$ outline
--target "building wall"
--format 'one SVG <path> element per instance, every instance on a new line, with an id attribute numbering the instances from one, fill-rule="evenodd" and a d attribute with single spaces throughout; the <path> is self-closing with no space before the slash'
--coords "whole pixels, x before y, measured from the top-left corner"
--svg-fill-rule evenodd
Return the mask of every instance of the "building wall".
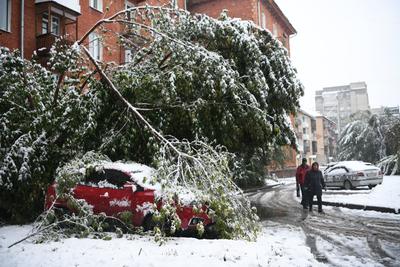
<path id="1" fill-rule="evenodd" d="M 324 128 L 324 118 L 322 117 L 316 117 L 316 130 L 317 150 L 316 159 L 321 165 L 327 163 L 327 159 L 325 153 L 325 146 L 327 145 L 325 141 Z"/>
<path id="2" fill-rule="evenodd" d="M 188 5 L 188 9 L 190 12 L 195 13 L 205 14 L 209 16 L 214 18 L 218 18 L 223 10 L 228 10 L 228 14 L 230 17 L 239 18 L 246 20 L 249 20 L 257 22 L 258 20 L 255 15 L 257 12 L 257 7 L 256 0 L 219 0 L 215 1 L 189 1 L 193 3 Z"/>
<path id="3" fill-rule="evenodd" d="M 100 11 L 89 6 L 89 0 L 79 0 L 81 10 L 81 14 L 78 18 L 78 38 L 82 37 L 96 22 L 104 17 L 110 16 L 119 11 L 125 9 L 125 2 L 128 0 L 103 0 L 103 10 Z M 40 26 L 40 20 L 36 17 L 35 6 L 35 0 L 25 0 L 24 19 L 25 28 L 24 31 L 24 52 L 26 58 L 30 58 L 36 49 L 36 28 Z M 20 1 L 12 1 L 11 8 L 11 28 L 10 32 L 0 30 L 0 45 L 13 49 L 20 49 L 20 44 L 21 26 Z M 113 61 L 119 63 L 124 62 L 124 50 L 117 43 L 117 37 L 113 34 L 104 34 L 104 40 L 103 59 L 106 63 Z M 141 5 L 164 5 L 169 3 L 169 0 L 149 0 L 145 1 L 129 0 L 132 4 Z M 106 28 L 112 32 L 120 32 L 122 26 L 118 25 L 107 25 Z M 67 27 L 67 33 L 75 38 L 75 26 Z M 185 0 L 177 0 L 178 5 L 181 9 L 185 7 Z"/>
<path id="4" fill-rule="evenodd" d="M 207 14 L 209 17 L 218 18 L 223 10 L 227 10 L 230 17 L 253 21 L 257 25 L 261 26 L 265 25 L 268 30 L 273 34 L 276 33 L 275 37 L 283 43 L 286 48 L 290 51 L 290 42 L 289 38 L 291 33 L 284 24 L 282 20 L 278 16 L 273 14 L 271 6 L 267 4 L 270 0 L 208 0 L 203 1 L 189 1 L 189 5 L 188 8 L 190 12 L 195 13 Z M 265 14 L 265 23 L 262 22 L 263 17 L 262 14 Z M 286 38 L 283 38 L 285 34 Z"/>
<path id="5" fill-rule="evenodd" d="M 321 164 L 326 164 L 329 162 L 336 160 L 337 134 L 336 124 L 324 116 L 320 115 L 311 115 L 301 109 L 296 116 L 295 130 L 298 141 L 300 147 L 298 156 L 297 157 L 299 165 L 302 158 L 306 158 L 309 164 L 315 161 Z"/>
<path id="6" fill-rule="evenodd" d="M 8 47 L 13 50 L 18 48 L 20 51 L 21 21 L 21 1 L 11 1 L 11 27 L 10 32 L 0 30 L 0 46 Z M 33 52 L 36 48 L 35 31 L 35 5 L 34 0 L 25 0 L 24 7 L 24 13 L 25 18 L 24 23 L 24 55 L 28 58 L 32 57 Z"/>
<path id="7" fill-rule="evenodd" d="M 370 109 L 368 97 L 367 86 L 365 82 L 359 82 L 355 83 L 351 83 L 348 85 L 332 87 L 323 88 L 323 90 L 316 91 L 315 100 L 316 110 L 320 113 L 336 123 L 337 123 L 339 130 L 343 129 L 346 124 L 350 121 L 350 116 L 355 113 L 361 111 L 365 111 Z"/>
<path id="8" fill-rule="evenodd" d="M 315 118 L 311 115 L 300 109 L 296 116 L 295 129 L 297 139 L 299 146 L 299 153 L 297 158 L 298 160 L 297 164 L 300 165 L 302 158 L 306 158 L 309 164 L 316 160 L 318 148 L 317 143 L 317 135 L 316 137 L 317 126 Z"/>

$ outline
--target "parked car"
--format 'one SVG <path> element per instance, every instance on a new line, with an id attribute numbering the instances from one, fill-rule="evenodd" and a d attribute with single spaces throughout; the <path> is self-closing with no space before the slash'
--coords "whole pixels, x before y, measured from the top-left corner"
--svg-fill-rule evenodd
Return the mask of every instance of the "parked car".
<path id="1" fill-rule="evenodd" d="M 149 182 L 152 175 L 153 169 L 147 166 L 135 163 L 105 162 L 96 167 L 97 171 L 92 171 L 89 175 L 85 175 L 85 181 L 76 185 L 73 189 L 73 196 L 77 199 L 84 199 L 87 203 L 93 207 L 94 214 L 103 212 L 107 215 L 114 216 L 127 211 L 132 212 L 132 224 L 135 226 L 142 226 L 148 231 L 152 222 L 152 213 L 145 207 L 154 206 L 155 201 L 155 196 L 161 188 L 158 184 L 154 185 Z M 190 233 L 194 232 L 198 223 L 202 222 L 204 226 L 206 234 L 214 235 L 214 224 L 212 220 L 208 215 L 208 209 L 204 204 L 196 213 L 191 204 L 181 204 L 177 201 L 176 206 L 178 215 L 181 221 L 181 233 Z M 72 212 L 68 207 L 66 201 L 56 197 L 56 191 L 57 183 L 54 183 L 48 187 L 45 203 L 45 208 L 48 209 L 52 206 Z M 163 204 L 161 200 L 156 203 L 159 210 Z"/>
<path id="2" fill-rule="evenodd" d="M 383 182 L 383 174 L 379 168 L 374 166 L 370 163 L 367 163 L 359 161 L 343 161 L 337 163 L 329 168 L 326 169 L 324 173 L 324 177 L 327 187 L 341 187 L 348 190 L 354 188 L 361 186 L 368 186 L 370 189 Z"/>

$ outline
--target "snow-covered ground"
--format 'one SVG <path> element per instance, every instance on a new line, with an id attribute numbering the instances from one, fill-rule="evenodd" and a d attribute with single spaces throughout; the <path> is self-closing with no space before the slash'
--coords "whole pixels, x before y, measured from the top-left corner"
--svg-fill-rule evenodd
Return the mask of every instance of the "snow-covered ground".
<path id="1" fill-rule="evenodd" d="M 26 241 L 11 248 L 7 247 L 14 242 L 26 236 L 31 229 L 31 225 L 23 226 L 5 226 L 0 228 L 0 263 L 1 267 L 30 266 L 57 266 L 61 267 L 80 266 L 172 266 L 176 267 L 183 266 L 200 267 L 225 266 L 320 266 L 323 265 L 316 261 L 305 243 L 305 236 L 299 227 L 283 226 L 270 227 L 265 229 L 256 242 L 225 240 L 201 240 L 190 238 L 172 238 L 165 244 L 161 246 L 151 238 L 134 235 L 121 238 L 114 238 L 109 241 L 90 239 L 80 239 L 72 238 L 61 241 L 42 244 L 36 244 Z"/>
<path id="2" fill-rule="evenodd" d="M 323 200 L 326 201 L 337 202 L 351 204 L 355 204 L 375 206 L 385 207 L 397 209 L 399 212 L 400 208 L 400 176 L 384 176 L 383 183 L 370 190 L 366 187 L 365 189 L 357 190 L 329 190 L 323 194 Z"/>
<path id="3" fill-rule="evenodd" d="M 146 237 L 135 235 L 126 235 L 122 238 L 115 237 L 109 241 L 85 238 L 81 239 L 71 238 L 60 241 L 41 244 L 35 244 L 28 240 L 8 249 L 8 246 L 24 237 L 30 232 L 32 225 L 18 226 L 4 226 L 0 228 L 0 267 L 17 266 L 160 266 L 166 267 L 171 266 L 177 267 L 190 265 L 191 267 L 200 266 L 323 266 L 323 262 L 317 261 L 307 242 L 310 237 L 306 236 L 300 222 L 293 224 L 278 223 L 267 220 L 263 222 L 264 228 L 257 241 L 251 242 L 240 240 L 200 240 L 192 238 L 171 238 L 165 244 L 161 246 L 150 237 Z M 343 234 L 324 232 L 320 235 L 330 238 L 324 239 L 315 236 L 315 243 L 322 252 L 328 263 L 341 266 L 386 265 L 380 261 L 375 261 L 369 255 L 374 254 L 368 246 L 361 246 L 357 243 L 366 243 L 365 238 L 350 237 Z M 328 190 L 323 196 L 323 200 L 360 204 L 400 208 L 400 176 L 385 176 L 383 184 L 371 190 Z M 392 220 L 390 224 L 394 224 L 400 217 L 396 214 L 387 214 L 371 211 L 352 210 L 341 208 L 340 210 L 351 217 L 369 217 Z M 400 253 L 400 248 L 392 248 L 394 243 L 386 243 L 382 239 L 380 246 L 389 255 L 394 251 L 396 255 L 392 255 L 392 262 L 398 263 L 396 250 Z M 310 227 L 314 221 L 327 220 L 333 216 L 321 217 L 315 214 L 303 222 Z M 263 195 L 262 202 L 270 202 L 270 197 L 276 196 L 272 191 Z M 294 178 L 279 179 L 279 183 L 289 185 L 294 183 Z M 359 247 L 356 255 L 366 255 L 363 259 L 352 255 L 351 247 Z M 328 215 L 338 213 L 331 207 L 325 207 Z M 289 189 L 288 193 L 296 199 L 294 190 Z M 343 247 L 349 247 L 350 252 L 343 251 Z"/>

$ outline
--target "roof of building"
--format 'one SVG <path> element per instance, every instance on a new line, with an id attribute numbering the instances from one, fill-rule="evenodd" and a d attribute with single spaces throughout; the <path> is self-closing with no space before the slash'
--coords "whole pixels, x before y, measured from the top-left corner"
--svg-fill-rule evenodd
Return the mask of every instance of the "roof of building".
<path id="1" fill-rule="evenodd" d="M 285 16 L 283 12 L 274 0 L 262 0 L 264 1 L 271 6 L 274 12 L 273 13 L 278 16 L 287 28 L 289 31 L 289 35 L 292 35 L 297 33 L 296 29 L 293 26 L 290 22 L 288 18 Z"/>
<path id="2" fill-rule="evenodd" d="M 59 5 L 63 6 L 79 14 L 80 14 L 80 7 L 79 0 L 35 0 L 35 4 L 48 3 L 55 3 Z"/>

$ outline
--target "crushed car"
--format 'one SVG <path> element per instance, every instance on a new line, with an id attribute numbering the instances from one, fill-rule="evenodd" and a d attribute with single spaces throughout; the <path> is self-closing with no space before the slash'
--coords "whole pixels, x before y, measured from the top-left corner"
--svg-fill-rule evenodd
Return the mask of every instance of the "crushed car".
<path id="1" fill-rule="evenodd" d="M 161 185 L 150 182 L 153 175 L 154 169 L 142 164 L 134 163 L 110 162 L 104 162 L 96 166 L 93 171 L 85 175 L 85 179 L 76 185 L 72 190 L 72 194 L 75 199 L 81 199 L 86 201 L 92 208 L 94 213 L 104 213 L 109 216 L 117 217 L 124 212 L 132 212 L 132 225 L 137 227 L 141 226 L 146 230 L 150 230 L 155 226 L 153 215 L 154 208 L 159 210 L 164 205 L 163 200 L 156 197 L 161 192 Z M 199 224 L 204 228 L 205 237 L 216 237 L 214 222 L 210 215 L 208 205 L 196 205 L 187 201 L 181 201 L 177 198 L 174 204 L 176 212 L 180 220 L 180 229 L 176 232 L 182 235 L 194 235 Z M 53 207 L 69 212 L 74 212 L 65 199 L 57 196 L 57 183 L 55 182 L 48 187 L 45 202 L 45 209 L 49 209 Z"/>

